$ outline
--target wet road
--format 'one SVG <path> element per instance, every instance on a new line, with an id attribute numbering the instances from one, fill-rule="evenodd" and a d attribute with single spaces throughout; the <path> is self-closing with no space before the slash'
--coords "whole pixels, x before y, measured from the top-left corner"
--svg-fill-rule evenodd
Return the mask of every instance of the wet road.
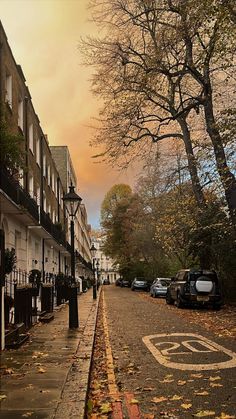
<path id="1" fill-rule="evenodd" d="M 180 310 L 175 307 L 169 306 L 162 300 L 151 299 L 147 293 L 133 292 L 129 289 L 112 286 L 104 286 L 105 308 L 114 363 L 116 381 L 121 394 L 132 393 L 133 398 L 138 401 L 143 418 L 171 418 L 188 419 L 192 417 L 207 417 L 227 419 L 235 418 L 236 410 L 236 368 L 235 339 L 228 337 L 220 337 L 206 329 L 200 320 L 198 324 L 189 321 L 188 309 Z"/>

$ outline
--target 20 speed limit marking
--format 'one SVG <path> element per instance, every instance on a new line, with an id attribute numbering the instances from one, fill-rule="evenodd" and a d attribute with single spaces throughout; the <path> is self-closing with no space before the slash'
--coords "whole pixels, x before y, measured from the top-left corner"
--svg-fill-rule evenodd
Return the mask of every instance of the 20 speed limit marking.
<path id="1" fill-rule="evenodd" d="M 220 345 L 198 334 L 178 333 L 171 333 L 169 334 L 161 334 L 151 335 L 143 337 L 143 342 L 158 362 L 168 368 L 171 368 L 183 370 L 193 370 L 197 371 L 233 368 L 236 367 L 236 354 Z M 207 362 L 210 356 L 222 359 L 209 363 L 201 363 L 204 357 L 204 355 L 207 356 Z M 195 357 L 195 363 L 192 362 Z M 185 358 L 185 362 L 181 361 Z M 191 363 L 187 361 L 191 359 Z"/>

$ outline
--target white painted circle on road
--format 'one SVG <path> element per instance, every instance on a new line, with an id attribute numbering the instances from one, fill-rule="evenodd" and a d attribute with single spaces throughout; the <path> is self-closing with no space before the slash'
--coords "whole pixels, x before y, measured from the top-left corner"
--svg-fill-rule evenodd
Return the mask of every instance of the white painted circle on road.
<path id="1" fill-rule="evenodd" d="M 236 367 L 236 353 L 235 353 L 212 341 L 198 334 L 180 333 L 172 333 L 168 334 L 159 334 L 146 336 L 142 338 L 143 342 L 158 362 L 168 368 L 171 368 L 183 370 L 192 370 L 197 371 L 233 368 Z M 200 355 L 205 353 L 212 354 L 218 354 L 228 358 L 228 359 L 221 362 L 214 362 L 205 364 L 197 363 L 189 363 L 177 362 L 175 358 L 179 355 Z"/>

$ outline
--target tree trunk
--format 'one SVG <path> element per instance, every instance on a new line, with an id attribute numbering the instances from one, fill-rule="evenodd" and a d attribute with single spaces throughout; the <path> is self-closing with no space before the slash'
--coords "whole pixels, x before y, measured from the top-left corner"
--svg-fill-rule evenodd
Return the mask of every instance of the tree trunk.
<path id="1" fill-rule="evenodd" d="M 234 228 L 236 225 L 236 181 L 235 177 L 228 167 L 224 149 L 219 131 L 217 128 L 214 116 L 212 100 L 211 94 L 209 94 L 204 103 L 204 108 L 206 124 L 207 131 L 211 139 L 213 145 L 217 168 L 222 184 L 224 188 L 226 200 L 228 205 L 230 215 Z"/>
<path id="2" fill-rule="evenodd" d="M 188 166 L 192 184 L 193 191 L 197 205 L 200 210 L 204 210 L 206 208 L 206 204 L 204 195 L 201 187 L 200 182 L 197 171 L 196 162 L 195 158 L 191 141 L 191 138 L 188 126 L 186 120 L 183 118 L 179 118 L 178 121 L 181 127 L 183 136 L 183 140 L 185 145 L 185 149 L 187 157 L 188 162 Z"/>

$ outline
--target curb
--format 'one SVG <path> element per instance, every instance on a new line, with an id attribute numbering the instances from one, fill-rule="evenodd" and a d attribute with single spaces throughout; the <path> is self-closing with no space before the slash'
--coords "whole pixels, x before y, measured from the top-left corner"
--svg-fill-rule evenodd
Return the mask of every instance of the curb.
<path id="1" fill-rule="evenodd" d="M 86 408 L 87 396 L 92 358 L 95 335 L 98 309 L 101 292 L 101 287 L 97 294 L 97 299 L 94 301 L 81 337 L 80 337 L 78 346 L 73 358 L 75 359 L 68 372 L 61 394 L 61 399 L 58 404 L 53 419 L 59 419 L 72 418 L 81 419 L 85 418 Z"/>

